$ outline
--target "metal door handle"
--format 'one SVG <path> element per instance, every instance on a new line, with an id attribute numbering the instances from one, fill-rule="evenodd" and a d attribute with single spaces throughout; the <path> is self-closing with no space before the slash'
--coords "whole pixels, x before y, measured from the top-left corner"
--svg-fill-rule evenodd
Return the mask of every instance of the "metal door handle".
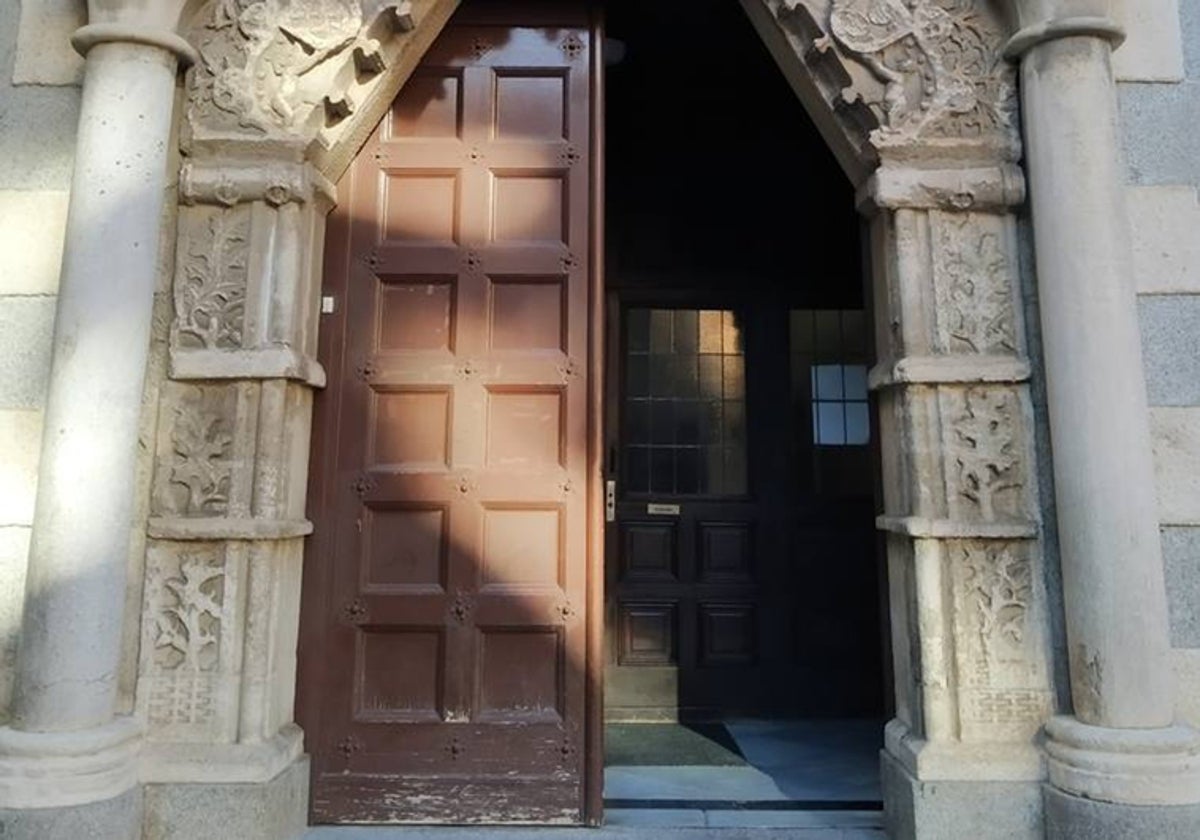
<path id="1" fill-rule="evenodd" d="M 605 521 L 610 523 L 615 521 L 616 507 L 616 481 L 611 479 L 606 481 L 605 486 Z"/>

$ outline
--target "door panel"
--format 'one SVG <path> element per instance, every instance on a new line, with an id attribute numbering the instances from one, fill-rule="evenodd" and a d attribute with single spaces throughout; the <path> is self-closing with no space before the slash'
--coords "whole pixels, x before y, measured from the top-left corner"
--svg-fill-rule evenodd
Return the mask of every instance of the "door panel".
<path id="1" fill-rule="evenodd" d="M 339 301 L 325 359 L 331 382 L 318 413 L 318 528 L 306 569 L 301 708 L 313 765 L 313 816 L 315 822 L 581 822 L 583 814 L 588 548 L 590 192 L 592 32 L 579 12 L 561 12 L 557 26 L 473 25 L 456 16 L 433 46 L 339 186 L 339 206 L 330 228 L 326 291 Z"/>

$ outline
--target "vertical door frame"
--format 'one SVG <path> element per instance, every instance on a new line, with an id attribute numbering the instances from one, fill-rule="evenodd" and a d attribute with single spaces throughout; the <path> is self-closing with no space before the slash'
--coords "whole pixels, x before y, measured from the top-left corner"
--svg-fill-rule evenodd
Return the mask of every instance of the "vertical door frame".
<path id="1" fill-rule="evenodd" d="M 586 657 L 585 694 L 584 823 L 598 827 L 603 821 L 604 741 L 604 671 L 606 542 L 605 537 L 605 463 L 606 325 L 604 195 L 605 154 L 604 91 L 604 13 L 598 4 L 589 4 L 591 8 L 591 175 L 590 304 L 589 309 L 588 486 Z"/>

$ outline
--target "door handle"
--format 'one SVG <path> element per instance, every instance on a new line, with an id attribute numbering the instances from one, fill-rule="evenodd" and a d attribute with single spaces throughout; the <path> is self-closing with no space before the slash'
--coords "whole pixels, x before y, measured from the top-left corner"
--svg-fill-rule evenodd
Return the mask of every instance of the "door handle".
<path id="1" fill-rule="evenodd" d="M 610 523 L 615 521 L 616 507 L 616 481 L 611 479 L 605 482 L 605 521 Z"/>

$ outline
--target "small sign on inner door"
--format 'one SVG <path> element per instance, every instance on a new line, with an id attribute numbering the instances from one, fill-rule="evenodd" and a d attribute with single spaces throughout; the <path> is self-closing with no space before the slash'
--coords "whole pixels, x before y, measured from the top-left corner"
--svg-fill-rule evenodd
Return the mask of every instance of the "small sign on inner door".
<path id="1" fill-rule="evenodd" d="M 680 504 L 665 504 L 649 503 L 647 506 L 647 515 L 677 516 L 680 514 Z"/>

